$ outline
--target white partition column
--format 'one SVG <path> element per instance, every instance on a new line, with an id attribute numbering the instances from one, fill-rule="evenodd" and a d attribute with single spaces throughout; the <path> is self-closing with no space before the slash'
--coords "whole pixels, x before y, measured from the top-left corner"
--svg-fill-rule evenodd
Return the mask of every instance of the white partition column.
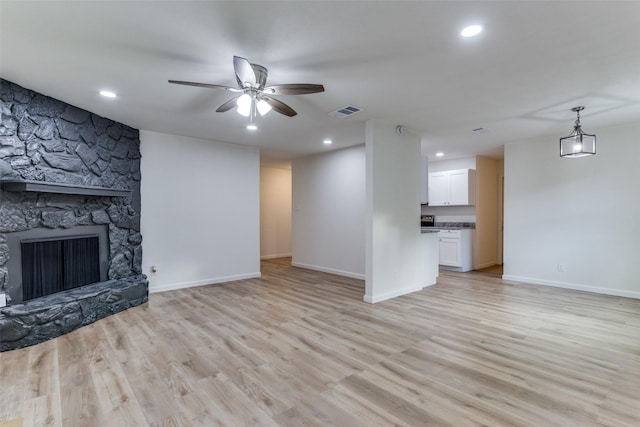
<path id="1" fill-rule="evenodd" d="M 368 121 L 366 125 L 366 274 L 364 302 L 374 303 L 422 289 L 421 276 L 420 204 L 421 142 L 418 136 L 406 131 L 399 135 L 394 124 L 381 121 Z"/>

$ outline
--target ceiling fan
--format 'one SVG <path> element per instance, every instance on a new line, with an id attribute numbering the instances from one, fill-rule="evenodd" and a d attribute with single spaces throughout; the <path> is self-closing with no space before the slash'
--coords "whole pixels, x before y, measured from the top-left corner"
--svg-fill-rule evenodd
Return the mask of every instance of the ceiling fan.
<path id="1" fill-rule="evenodd" d="M 222 89 L 241 94 L 230 99 L 221 105 L 215 112 L 225 112 L 236 106 L 238 113 L 246 117 L 250 117 L 250 123 L 257 114 L 264 115 L 272 109 L 281 114 L 291 117 L 298 113 L 289 106 L 271 95 L 296 95 L 317 93 L 325 91 L 323 85 L 317 84 L 286 84 L 266 86 L 268 71 L 264 66 L 250 63 L 246 58 L 234 56 L 233 62 L 238 88 L 221 85 L 183 81 L 169 80 L 169 83 L 209 88 Z"/>

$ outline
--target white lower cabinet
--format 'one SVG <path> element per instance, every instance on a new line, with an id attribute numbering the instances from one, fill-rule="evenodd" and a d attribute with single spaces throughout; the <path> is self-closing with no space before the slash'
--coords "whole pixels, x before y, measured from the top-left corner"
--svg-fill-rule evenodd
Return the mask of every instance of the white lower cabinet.
<path id="1" fill-rule="evenodd" d="M 468 229 L 460 230 L 441 230 L 438 235 L 439 239 L 439 263 L 441 268 L 451 270 L 464 272 L 472 269 L 472 230 Z"/>
<path id="2" fill-rule="evenodd" d="M 459 238 L 455 238 L 441 237 L 439 240 L 439 255 L 439 264 L 443 265 L 461 267 L 461 241 Z"/>

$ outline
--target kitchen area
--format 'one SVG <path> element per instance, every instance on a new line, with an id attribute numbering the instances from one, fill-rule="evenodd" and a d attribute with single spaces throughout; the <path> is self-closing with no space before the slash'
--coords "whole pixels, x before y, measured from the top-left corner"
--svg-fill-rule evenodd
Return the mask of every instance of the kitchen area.
<path id="1" fill-rule="evenodd" d="M 433 157 L 421 157 L 417 170 L 416 194 L 402 186 L 390 185 L 393 191 L 404 191 L 410 199 L 414 193 L 413 208 L 371 217 L 388 240 L 381 248 L 383 258 L 396 257 L 389 274 L 381 283 L 390 283 L 408 272 L 415 275 L 397 283 L 410 283 L 409 290 L 416 288 L 413 277 L 420 277 L 420 288 L 436 283 L 439 272 L 445 270 L 464 272 L 502 265 L 501 244 L 503 161 L 499 158 L 483 156 L 444 159 Z M 261 207 L 262 259 L 292 256 L 292 266 L 327 272 L 364 280 L 367 266 L 380 266 L 378 259 L 371 264 L 366 264 L 367 228 L 362 226 L 367 217 L 366 176 L 366 158 L 364 145 L 295 159 L 290 170 L 263 169 L 261 173 Z M 387 205 L 390 209 L 396 209 L 395 194 Z M 412 270 L 417 263 L 422 272 Z M 419 218 L 423 227 L 415 227 Z M 412 253 L 419 252 L 414 261 Z M 445 190 L 438 186 L 443 182 Z"/>
<path id="2" fill-rule="evenodd" d="M 423 159 L 421 171 L 421 207 L 420 224 L 422 234 L 437 234 L 438 258 L 439 269 L 460 272 L 477 270 L 502 264 L 502 214 L 503 160 L 481 156 L 464 158 L 435 161 L 430 162 L 428 158 Z"/>

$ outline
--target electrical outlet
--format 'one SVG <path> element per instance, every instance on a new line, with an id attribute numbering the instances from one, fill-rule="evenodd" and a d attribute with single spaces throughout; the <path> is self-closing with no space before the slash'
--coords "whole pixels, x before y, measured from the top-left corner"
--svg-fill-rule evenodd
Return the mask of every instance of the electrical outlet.
<path id="1" fill-rule="evenodd" d="M 557 268 L 558 272 L 564 272 L 564 265 L 562 264 L 558 264 Z"/>

